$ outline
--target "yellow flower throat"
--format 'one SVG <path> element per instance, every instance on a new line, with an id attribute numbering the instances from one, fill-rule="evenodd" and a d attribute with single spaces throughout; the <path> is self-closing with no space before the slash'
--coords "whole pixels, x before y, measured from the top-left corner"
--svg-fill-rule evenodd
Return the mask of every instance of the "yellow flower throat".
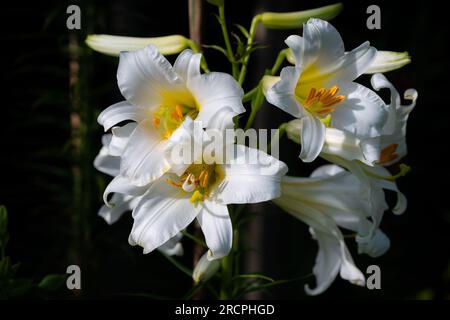
<path id="1" fill-rule="evenodd" d="M 190 94 L 186 93 L 170 93 L 165 95 L 163 102 L 159 107 L 152 115 L 152 124 L 154 128 L 156 128 L 164 139 L 168 139 L 177 128 L 183 123 L 184 119 L 188 116 L 194 120 L 198 115 L 200 109 L 198 104 Z"/>
<path id="2" fill-rule="evenodd" d="M 193 203 L 197 203 L 198 201 L 202 201 L 209 196 L 211 189 L 222 180 L 224 175 L 220 170 L 220 167 L 215 164 L 191 164 L 181 176 L 177 182 L 170 179 L 166 179 L 167 183 L 184 191 L 192 194 L 190 201 Z"/>

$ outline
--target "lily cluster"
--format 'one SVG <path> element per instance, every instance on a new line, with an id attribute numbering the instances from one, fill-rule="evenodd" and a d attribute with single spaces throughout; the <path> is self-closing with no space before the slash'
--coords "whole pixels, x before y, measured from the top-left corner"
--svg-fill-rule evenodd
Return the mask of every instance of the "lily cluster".
<path id="1" fill-rule="evenodd" d="M 342 229 L 351 231 L 359 253 L 377 257 L 388 251 L 390 240 L 380 228 L 383 215 L 388 208 L 384 190 L 397 191 L 398 201 L 392 211 L 398 215 L 406 210 L 406 197 L 397 189 L 396 180 L 410 169 L 400 162 L 407 152 L 405 135 L 407 119 L 416 102 L 417 92 L 411 88 L 404 93 L 411 104 L 403 106 L 399 93 L 380 71 L 391 71 L 410 61 L 406 55 L 377 50 L 367 42 L 346 53 L 340 34 L 330 23 L 319 19 L 310 19 L 303 25 L 303 36 L 293 35 L 286 39 L 285 58 L 293 64 L 282 69 L 279 76 L 267 75 L 263 77 L 255 94 L 261 93 L 270 104 L 292 115 L 293 120 L 281 126 L 288 138 L 299 144 L 299 162 L 311 162 L 320 157 L 331 163 L 318 168 L 308 177 L 287 176 L 288 167 L 281 161 L 264 151 L 231 142 L 213 139 L 239 127 L 238 117 L 246 112 L 243 102 L 244 92 L 238 78 L 222 72 L 201 72 L 202 55 L 186 48 L 189 40 L 182 37 L 183 43 L 177 44 L 174 36 L 170 40 L 170 54 L 182 50 L 173 65 L 160 53 L 161 47 L 141 39 L 127 46 L 124 38 L 103 42 L 98 38 L 87 39 L 92 43 L 102 43 L 100 51 L 113 54 L 116 47 L 121 49 L 117 76 L 118 86 L 125 100 L 106 108 L 97 119 L 104 129 L 103 146 L 93 164 L 97 169 L 113 177 L 103 194 L 105 203 L 98 213 L 111 225 L 124 213 L 131 210 L 134 221 L 129 238 L 129 244 L 141 246 L 145 255 L 157 249 L 169 255 L 180 255 L 184 253 L 180 241 L 186 228 L 193 222 L 200 224 L 208 251 L 200 260 L 193 274 L 195 281 L 203 281 L 213 275 L 220 267 L 218 261 L 230 253 L 236 221 L 230 218 L 229 206 L 272 201 L 285 211 L 308 225 L 312 237 L 318 241 L 319 249 L 313 271 L 316 278 L 316 287 L 304 287 L 308 294 L 318 294 L 327 289 L 338 275 L 354 284 L 365 285 L 364 276 L 355 264 L 346 244 Z M 174 160 L 180 146 L 202 150 L 181 161 Z M 370 89 L 354 81 L 362 74 L 373 74 Z M 216 150 L 231 151 L 224 162 L 222 152 L 206 152 L 208 145 L 219 145 Z M 375 92 L 384 88 L 390 89 L 390 101 L 386 102 Z M 391 174 L 386 167 L 399 162 L 398 172 Z M 269 14 L 262 21 L 272 21 Z"/>

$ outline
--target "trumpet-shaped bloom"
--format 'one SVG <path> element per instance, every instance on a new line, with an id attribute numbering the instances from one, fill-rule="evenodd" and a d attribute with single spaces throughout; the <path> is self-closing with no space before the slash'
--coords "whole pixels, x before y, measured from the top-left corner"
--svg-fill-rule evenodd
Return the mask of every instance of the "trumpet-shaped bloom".
<path id="1" fill-rule="evenodd" d="M 280 80 L 267 90 L 266 97 L 270 103 L 289 113 L 300 120 L 301 131 L 300 136 L 302 147 L 300 157 L 303 161 L 309 162 L 315 159 L 322 150 L 325 140 L 325 130 L 327 126 L 348 132 L 362 138 L 370 138 L 379 136 L 387 116 L 386 106 L 382 99 L 371 90 L 352 81 L 364 73 L 376 57 L 376 49 L 370 46 L 368 42 L 347 53 L 345 52 L 343 42 L 337 30 L 327 22 L 316 19 L 310 19 L 304 26 L 303 37 L 293 35 L 287 38 L 286 43 L 292 51 L 295 58 L 296 65 L 286 67 L 281 71 Z"/>
<path id="2" fill-rule="evenodd" d="M 387 79 L 381 74 L 374 74 L 371 80 L 374 89 L 379 90 L 383 88 L 387 88 L 391 90 L 391 101 L 388 107 L 388 116 L 382 127 L 380 136 L 370 138 L 359 137 L 356 135 L 343 130 L 339 130 L 335 128 L 326 128 L 324 143 L 321 154 L 339 157 L 349 161 L 356 160 L 369 166 L 373 166 L 377 164 L 389 165 L 397 161 L 405 155 L 407 151 L 406 146 L 406 125 L 409 114 L 414 108 L 418 94 L 416 90 L 412 89 L 408 89 L 404 95 L 404 99 L 412 101 L 410 105 L 402 105 L 399 93 Z M 287 123 L 286 130 L 289 138 L 297 143 L 301 143 L 300 135 L 302 131 L 301 122 L 298 118 Z"/>
<path id="3" fill-rule="evenodd" d="M 386 252 L 390 244 L 389 240 L 383 232 L 377 228 L 372 234 L 373 222 L 369 219 L 371 208 L 362 190 L 364 186 L 354 175 L 335 165 L 325 165 L 314 171 L 310 178 L 284 177 L 281 184 L 282 188 L 282 196 L 274 201 L 277 205 L 292 215 L 310 226 L 310 232 L 319 243 L 319 251 L 313 271 L 316 277 L 316 287 L 312 289 L 306 286 L 307 293 L 312 295 L 321 293 L 329 287 L 339 272 L 342 278 L 358 285 L 365 285 L 364 276 L 355 265 L 345 243 L 344 238 L 339 228 L 339 226 L 357 233 L 356 239 L 359 253 L 365 253 L 371 256 L 376 257 Z M 384 207 L 379 207 L 383 211 L 387 206 L 383 200 Z"/>
<path id="4" fill-rule="evenodd" d="M 391 93 L 391 100 L 388 109 L 388 117 L 382 129 L 382 135 L 372 141 L 372 154 L 376 154 L 377 158 L 369 163 L 358 159 L 349 157 L 349 148 L 344 144 L 339 146 L 341 152 L 328 152 L 325 147 L 320 156 L 351 171 L 361 182 L 365 186 L 364 190 L 371 206 L 371 218 L 374 223 L 372 230 L 374 232 L 381 222 L 384 210 L 380 210 L 380 207 L 384 207 L 384 190 L 389 190 L 397 193 L 397 202 L 392 211 L 396 214 L 401 214 L 406 210 L 407 204 L 407 199 L 399 190 L 396 183 L 396 179 L 404 175 L 409 171 L 409 167 L 402 164 L 399 166 L 400 170 L 397 174 L 393 175 L 384 167 L 398 162 L 407 152 L 406 141 L 406 125 L 409 114 L 415 106 L 417 97 L 417 91 L 413 89 L 409 89 L 405 92 L 404 96 L 406 100 L 411 100 L 410 105 L 402 105 L 399 93 L 387 79 L 382 74 L 375 74 L 372 78 L 372 85 L 377 90 L 384 88 L 390 89 Z M 363 153 L 363 148 L 361 143 L 359 152 Z"/>
<path id="5" fill-rule="evenodd" d="M 137 122 L 137 126 L 132 133 L 121 157 L 120 175 L 128 178 L 136 185 L 143 186 L 158 178 L 170 169 L 170 164 L 165 160 L 164 153 L 165 145 L 172 134 L 183 122 L 188 117 L 200 121 L 205 128 L 218 128 L 233 127 L 233 116 L 245 111 L 241 102 L 243 94 L 242 88 L 230 75 L 217 72 L 205 74 L 200 73 L 201 54 L 195 54 L 190 50 L 186 50 L 181 53 L 173 66 L 160 54 L 155 46 L 150 45 L 141 50 L 121 53 L 117 76 L 119 88 L 126 101 L 112 105 L 101 113 L 98 118 L 98 122 L 107 130 L 118 123 L 131 120 Z"/>
<path id="6" fill-rule="evenodd" d="M 167 241 L 190 224 L 195 218 L 200 225 L 205 236 L 206 243 L 209 248 L 208 259 L 216 259 L 227 255 L 232 246 L 232 226 L 228 211 L 227 204 L 252 203 L 266 201 L 280 196 L 280 178 L 286 173 L 287 168 L 283 163 L 259 150 L 251 149 L 241 145 L 232 145 L 231 152 L 224 164 L 219 152 L 207 156 L 202 152 L 201 158 L 179 167 L 180 171 L 176 174 L 169 172 L 145 187 L 146 191 L 133 211 L 134 224 L 129 239 L 130 245 L 141 245 L 144 249 L 144 253 L 148 253 Z M 174 135 L 186 135 L 198 140 L 194 134 L 192 125 L 186 122 Z M 133 193 L 136 189 L 127 189 L 118 181 L 113 187 L 109 187 L 108 192 L 116 192 L 120 190 L 124 193 L 128 192 Z M 201 141 L 196 141 L 199 145 L 206 146 L 210 141 L 206 132 Z M 258 158 L 258 162 L 248 160 Z M 179 140 L 188 141 L 188 138 Z M 176 148 L 177 144 L 170 147 Z"/>
<path id="7" fill-rule="evenodd" d="M 380 74 L 376 74 L 371 78 L 372 86 L 377 90 L 384 88 L 389 88 L 391 95 L 391 99 L 389 107 L 389 113 L 388 118 L 384 127 L 380 138 L 381 152 L 379 164 L 387 166 L 400 160 L 407 153 L 406 138 L 406 127 L 410 112 L 414 109 L 418 95 L 417 91 L 414 89 L 409 89 L 405 91 L 404 96 L 405 99 L 412 102 L 408 105 L 402 105 L 400 95 L 393 85 L 388 81 L 384 75 Z"/>

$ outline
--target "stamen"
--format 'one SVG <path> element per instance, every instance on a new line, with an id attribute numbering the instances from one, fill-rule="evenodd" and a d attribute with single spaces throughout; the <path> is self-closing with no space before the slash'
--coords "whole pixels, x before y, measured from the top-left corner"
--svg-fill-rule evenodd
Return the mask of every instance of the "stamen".
<path id="1" fill-rule="evenodd" d="M 339 90 L 339 86 L 334 86 L 329 89 L 321 88 L 318 90 L 312 87 L 309 93 L 303 104 L 310 112 L 316 115 L 325 116 L 326 114 L 336 111 L 332 107 L 342 102 L 346 97 L 343 95 L 335 96 Z"/>
<path id="2" fill-rule="evenodd" d="M 206 188 L 209 176 L 209 173 L 207 172 L 205 172 L 204 177 L 202 183 L 202 187 L 205 188 Z"/>
<path id="3" fill-rule="evenodd" d="M 382 164 L 389 162 L 399 157 L 395 152 L 398 146 L 398 144 L 390 144 L 381 151 L 379 163 Z"/>
<path id="4" fill-rule="evenodd" d="M 161 122 L 159 117 L 155 117 L 157 116 L 153 117 L 152 122 L 152 123 L 155 128 L 159 128 L 160 122 Z"/>
<path id="5" fill-rule="evenodd" d="M 176 183 L 173 181 L 169 179 L 164 180 L 167 182 L 165 183 L 169 183 L 168 184 L 178 188 L 180 188 L 183 186 L 180 184 Z"/>
<path id="6" fill-rule="evenodd" d="M 183 114 L 181 110 L 181 107 L 178 105 L 176 105 L 175 109 L 177 114 L 179 118 L 180 119 L 184 118 L 183 117 Z"/>

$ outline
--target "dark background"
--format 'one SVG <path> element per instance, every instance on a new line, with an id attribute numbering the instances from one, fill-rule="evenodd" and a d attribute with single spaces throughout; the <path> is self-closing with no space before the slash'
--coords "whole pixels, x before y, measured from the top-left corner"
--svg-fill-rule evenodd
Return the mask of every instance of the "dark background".
<path id="1" fill-rule="evenodd" d="M 127 240 L 133 219 L 127 214 L 115 225 L 109 226 L 96 215 L 107 178 L 92 168 L 92 162 L 100 146 L 101 129 L 95 119 L 101 110 L 122 99 L 116 84 L 117 59 L 92 52 L 83 43 L 87 33 L 102 33 L 135 36 L 188 35 L 187 1 L 73 1 L 82 9 L 82 31 L 69 32 L 66 27 L 66 2 L 28 2 L 20 1 L 3 3 L 0 11 L 2 96 L 0 136 L 1 145 L 0 170 L 0 203 L 8 207 L 10 218 L 10 243 L 6 252 L 15 262 L 21 262 L 19 276 L 38 280 L 48 273 L 64 273 L 69 264 L 80 264 L 82 269 L 83 289 L 75 294 L 62 290 L 61 297 L 128 297 L 132 294 L 145 293 L 168 297 L 182 297 L 190 288 L 191 280 L 176 269 L 158 252 L 143 256 L 140 248 L 129 246 Z M 349 242 L 355 261 L 363 273 L 368 265 L 378 264 L 382 271 L 382 290 L 371 291 L 351 285 L 339 278 L 320 298 L 447 299 L 450 293 L 449 175 L 447 155 L 450 108 L 447 77 L 450 69 L 447 47 L 449 37 L 448 12 L 429 2 L 377 1 L 344 1 L 344 11 L 331 22 L 340 31 L 348 50 L 367 40 L 379 50 L 408 51 L 414 62 L 399 70 L 386 74 L 401 93 L 412 86 L 419 91 L 418 103 L 409 120 L 408 140 L 409 154 L 405 161 L 413 170 L 398 182 L 409 201 L 407 211 L 401 217 L 386 213 L 382 227 L 391 240 L 391 249 L 383 257 L 376 259 L 357 255 L 353 243 Z M 252 208 L 263 211 L 248 227 L 243 241 L 255 248 L 243 263 L 245 270 L 262 272 L 277 279 L 293 278 L 311 273 L 317 248 L 305 225 L 269 204 Z M 312 8 L 333 3 L 328 1 L 281 0 L 280 1 L 227 1 L 227 20 L 248 27 L 254 14 L 263 11 L 292 11 Z M 244 90 L 252 88 L 266 68 L 270 68 L 287 35 L 302 31 L 273 31 L 260 28 L 257 41 L 270 47 L 254 54 Z M 222 44 L 214 7 L 204 2 L 203 38 L 205 44 Z M 281 147 L 282 159 L 290 166 L 290 174 L 307 174 L 312 169 L 298 161 L 299 146 L 285 139 Z M 304 280 L 251 296 L 255 298 L 306 298 L 303 290 Z M 266 103 L 256 120 L 256 126 L 274 128 L 290 118 Z M 381 6 L 382 30 L 368 30 L 366 9 L 371 3 Z M 227 63 L 220 53 L 206 50 L 210 69 L 229 72 Z M 186 255 L 180 260 L 190 266 L 192 258 L 192 243 L 184 239 Z M 72 70 L 79 68 L 79 79 L 70 87 L 70 62 Z M 360 81 L 367 83 L 369 76 L 364 76 Z"/>

